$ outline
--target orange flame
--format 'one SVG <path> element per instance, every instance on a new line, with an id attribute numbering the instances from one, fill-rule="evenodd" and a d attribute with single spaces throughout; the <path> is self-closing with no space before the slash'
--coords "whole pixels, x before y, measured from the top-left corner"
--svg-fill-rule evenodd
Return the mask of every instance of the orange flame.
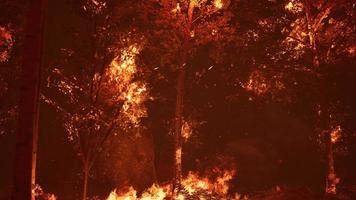
<path id="1" fill-rule="evenodd" d="M 223 8 L 223 4 L 222 0 L 215 0 L 214 2 L 214 6 L 218 9 L 222 9 Z"/>
<path id="2" fill-rule="evenodd" d="M 124 101 L 121 112 L 123 116 L 131 125 L 138 126 L 141 118 L 147 116 L 147 109 L 143 104 L 149 97 L 147 89 L 147 84 L 142 81 L 133 81 L 135 75 L 138 71 L 136 63 L 136 57 L 139 53 L 141 49 L 138 45 L 132 45 L 121 51 L 121 55 L 116 57 L 111 63 L 105 75 L 108 79 L 107 89 L 111 92 L 109 92 L 114 99 L 110 99 L 110 101 Z"/>
<path id="3" fill-rule="evenodd" d="M 341 126 L 337 125 L 339 126 L 334 127 L 331 132 L 331 139 L 332 143 L 336 143 L 339 139 L 341 135 Z"/>
<path id="4" fill-rule="evenodd" d="M 206 193 L 211 195 L 216 194 L 222 197 L 226 197 L 228 195 L 229 186 L 228 184 L 235 174 L 235 170 L 221 170 L 216 168 L 212 170 L 212 174 L 218 174 L 217 179 L 211 180 L 207 177 L 202 177 L 197 174 L 193 172 L 189 172 L 187 176 L 182 180 L 182 188 L 191 195 L 192 195 L 200 191 L 206 191 Z M 154 184 L 144 192 L 141 197 L 137 197 L 137 192 L 130 186 L 126 191 L 122 192 L 117 192 L 116 190 L 112 191 L 107 199 L 108 200 L 163 200 L 171 195 L 171 184 L 164 184 L 162 185 Z M 175 200 L 184 200 L 186 196 L 182 193 L 177 196 Z M 233 199 L 237 199 L 241 195 L 235 194 Z M 222 199 L 228 199 L 224 198 Z"/>

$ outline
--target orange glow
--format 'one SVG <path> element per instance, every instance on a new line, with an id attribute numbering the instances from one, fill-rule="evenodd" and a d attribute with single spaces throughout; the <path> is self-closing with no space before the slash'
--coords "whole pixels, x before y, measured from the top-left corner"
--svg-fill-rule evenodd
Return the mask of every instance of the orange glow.
<path id="1" fill-rule="evenodd" d="M 250 91 L 258 95 L 260 95 L 264 94 L 269 90 L 269 86 L 267 83 L 267 81 L 261 72 L 257 71 L 254 71 L 250 76 L 248 81 L 245 85 L 245 89 L 248 91 Z"/>
<path id="2" fill-rule="evenodd" d="M 285 5 L 285 9 L 292 13 L 298 13 L 302 11 L 303 9 L 303 4 L 297 0 L 292 0 Z"/>
<path id="3" fill-rule="evenodd" d="M 235 174 L 235 170 L 221 170 L 216 168 L 212 170 L 212 175 L 219 175 L 213 181 L 207 177 L 202 177 L 197 174 L 193 172 L 189 172 L 187 176 L 182 180 L 182 188 L 191 195 L 192 195 L 200 191 L 206 191 L 207 194 L 211 195 L 215 194 L 225 198 L 228 194 L 229 184 L 228 182 L 232 179 Z M 126 191 L 120 192 L 115 191 L 111 192 L 107 200 L 162 200 L 169 196 L 171 193 L 171 184 L 166 184 L 160 185 L 154 184 L 142 193 L 141 197 L 137 197 L 137 192 L 130 186 Z M 182 200 L 186 199 L 184 194 L 180 193 L 176 199 Z M 240 196 L 237 194 L 235 194 L 235 199 Z"/>
<path id="4" fill-rule="evenodd" d="M 114 99 L 111 99 L 111 101 L 123 101 L 123 104 L 121 112 L 124 119 L 128 121 L 131 125 L 138 126 L 141 118 L 146 117 L 147 115 L 147 109 L 143 104 L 149 97 L 147 89 L 147 84 L 143 81 L 133 81 L 135 75 L 138 71 L 135 58 L 139 53 L 141 49 L 138 45 L 133 45 L 126 48 L 121 51 L 121 55 L 117 56 L 110 64 L 109 68 L 105 75 L 108 77 L 107 90 L 114 95 L 112 95 Z"/>
<path id="5" fill-rule="evenodd" d="M 332 129 L 331 134 L 331 139 L 332 143 L 336 143 L 339 139 L 341 135 L 341 131 L 342 131 L 340 126 L 336 126 L 336 127 Z"/>
<path id="6" fill-rule="evenodd" d="M 214 6 L 218 9 L 222 9 L 223 8 L 223 4 L 222 0 L 215 0 L 214 2 Z"/>
<path id="7" fill-rule="evenodd" d="M 172 12 L 177 13 L 178 11 L 178 14 L 181 10 L 179 2 L 178 4 L 177 2 L 176 6 L 172 11 Z"/>
<path id="8" fill-rule="evenodd" d="M 0 63 L 3 62 L 7 61 L 9 59 L 11 48 L 12 50 L 13 42 L 13 37 L 10 31 L 5 27 L 0 26 Z"/>
<path id="9" fill-rule="evenodd" d="M 57 200 L 57 197 L 53 194 L 48 193 L 44 192 L 40 185 L 36 184 L 32 190 L 32 194 L 36 199 L 38 198 L 46 200 Z"/>
<path id="10" fill-rule="evenodd" d="M 181 129 L 183 139 L 186 141 L 190 138 L 193 132 L 192 128 L 192 124 L 190 122 L 184 121 L 182 127 L 182 131 Z"/>

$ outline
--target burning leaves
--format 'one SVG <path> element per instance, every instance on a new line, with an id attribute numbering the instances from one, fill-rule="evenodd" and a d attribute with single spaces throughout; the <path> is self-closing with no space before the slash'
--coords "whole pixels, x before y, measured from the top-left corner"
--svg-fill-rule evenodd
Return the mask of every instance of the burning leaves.
<path id="1" fill-rule="evenodd" d="M 339 126 L 334 127 L 331 131 L 331 141 L 332 143 L 336 143 L 339 139 L 341 137 L 341 133 L 342 131 L 341 126 L 337 125 Z"/>
<path id="2" fill-rule="evenodd" d="M 264 95 L 268 93 L 272 93 L 275 91 L 283 90 L 285 88 L 284 84 L 281 80 L 281 77 L 277 75 L 272 76 L 271 78 L 266 76 L 267 75 L 260 70 L 254 70 L 250 75 L 248 80 L 243 86 L 246 90 L 252 92 L 257 95 L 260 96 Z"/>
<path id="3" fill-rule="evenodd" d="M 44 191 L 40 185 L 36 184 L 32 190 L 33 196 L 34 194 L 35 199 L 50 200 L 57 200 L 57 197 L 53 194 L 48 193 L 44 192 Z"/>
<path id="4" fill-rule="evenodd" d="M 303 6 L 302 2 L 301 2 L 298 0 L 293 0 L 289 1 L 285 6 L 285 9 L 290 12 L 294 14 L 302 12 L 303 8 Z"/>
<path id="5" fill-rule="evenodd" d="M 124 116 L 123 116 L 130 124 L 134 126 L 138 126 L 141 118 L 147 116 L 147 111 L 144 103 L 149 97 L 147 88 L 147 84 L 143 81 L 134 81 L 135 76 L 137 75 L 138 71 L 135 61 L 135 56 L 140 52 L 140 48 L 134 45 L 122 50 L 121 55 L 117 57 L 111 62 L 110 66 L 107 71 L 104 75 L 108 77 L 107 82 L 105 87 L 108 94 L 114 97 L 113 101 L 123 101 L 122 109 L 121 111 Z"/>
<path id="6" fill-rule="evenodd" d="M 83 7 L 84 10 L 92 13 L 93 14 L 98 14 L 102 13 L 102 11 L 106 8 L 107 8 L 106 0 L 87 0 L 84 6 Z"/>

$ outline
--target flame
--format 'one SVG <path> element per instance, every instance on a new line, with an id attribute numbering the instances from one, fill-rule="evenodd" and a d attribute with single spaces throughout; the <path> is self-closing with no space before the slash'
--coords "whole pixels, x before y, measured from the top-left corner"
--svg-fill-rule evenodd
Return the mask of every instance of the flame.
<path id="1" fill-rule="evenodd" d="M 297 0 L 292 0 L 286 4 L 285 7 L 286 10 L 292 13 L 298 13 L 302 11 L 303 9 L 303 4 Z"/>
<path id="2" fill-rule="evenodd" d="M 153 184 L 147 191 L 142 194 L 141 200 L 149 200 L 153 199 L 162 200 L 166 197 L 166 191 L 168 190 L 167 186 L 164 188 L 160 187 L 159 185 Z"/>
<path id="3" fill-rule="evenodd" d="M 177 13 L 178 11 L 178 14 L 181 10 L 180 4 L 178 3 L 177 2 L 176 6 L 172 11 L 173 13 Z"/>
<path id="4" fill-rule="evenodd" d="M 114 191 L 110 193 L 109 198 L 108 196 L 107 200 L 136 200 L 137 198 L 137 194 L 136 190 L 132 187 L 129 187 L 128 191 L 124 192 L 118 194 L 115 189 Z"/>
<path id="5" fill-rule="evenodd" d="M 181 163 L 182 157 L 182 148 L 177 148 L 175 154 L 175 159 L 177 163 Z"/>
<path id="6" fill-rule="evenodd" d="M 143 81 L 133 81 L 135 75 L 138 71 L 136 63 L 136 57 L 140 52 L 141 48 L 137 44 L 129 46 L 121 51 L 121 55 L 114 58 L 109 67 L 106 74 L 106 76 L 109 78 L 107 87 L 109 91 L 108 93 L 112 94 L 110 100 L 115 102 L 120 101 L 124 101 L 122 108 L 122 113 L 125 119 L 133 125 L 138 126 L 141 118 L 147 116 L 147 110 L 143 103 L 149 98 L 147 87 L 147 84 Z"/>
<path id="7" fill-rule="evenodd" d="M 341 126 L 337 125 L 339 126 L 334 127 L 331 132 L 331 139 L 332 143 L 336 143 L 339 139 L 341 135 Z"/>
<path id="8" fill-rule="evenodd" d="M 181 182 L 183 190 L 187 192 L 187 194 L 181 193 L 174 199 L 178 200 L 191 199 L 185 196 L 190 196 L 197 195 L 200 197 L 198 193 L 202 191 L 209 195 L 217 195 L 223 199 L 227 199 L 229 186 L 228 184 L 235 174 L 235 170 L 221 170 L 217 168 L 214 168 L 211 173 L 217 177 L 213 181 L 207 177 L 202 177 L 197 174 L 193 172 L 189 172 L 187 176 Z M 151 187 L 144 191 L 140 197 L 137 196 L 136 190 L 131 187 L 122 192 L 119 192 L 115 190 L 111 192 L 107 199 L 108 200 L 163 200 L 171 195 L 171 184 L 167 183 L 162 185 L 154 184 Z M 239 199 L 240 195 L 236 193 L 232 199 Z M 205 195 L 204 197 L 198 199 L 205 199 Z"/>
<path id="9" fill-rule="evenodd" d="M 184 121 L 183 123 L 181 133 L 182 131 L 182 136 L 185 142 L 188 141 L 188 140 L 191 136 L 193 132 L 192 123 L 187 121 Z"/>
<path id="10" fill-rule="evenodd" d="M 222 0 L 215 0 L 214 2 L 214 6 L 218 9 L 222 9 L 223 8 L 223 4 Z"/>
<path id="11" fill-rule="evenodd" d="M 10 30 L 6 27 L 4 27 L 0 26 L 0 63 L 8 60 L 10 56 L 10 52 L 14 44 L 13 37 Z"/>
<path id="12" fill-rule="evenodd" d="M 122 49 L 121 55 L 114 58 L 110 65 L 109 71 L 109 75 L 112 81 L 120 81 L 126 83 L 130 81 L 133 77 L 133 76 L 137 71 L 137 67 L 135 63 L 135 58 L 138 53 L 139 53 L 139 48 L 134 45 L 133 45 L 129 47 L 123 50 Z"/>
<path id="13" fill-rule="evenodd" d="M 44 192 L 44 191 L 40 185 L 36 184 L 32 189 L 32 194 L 35 198 L 36 200 L 37 198 L 38 197 L 45 200 L 55 200 L 58 198 L 53 194 L 52 194 Z"/>
<path id="14" fill-rule="evenodd" d="M 269 90 L 269 86 L 267 85 L 267 81 L 266 79 L 260 71 L 254 71 L 250 76 L 248 81 L 246 85 L 244 86 L 247 91 L 251 91 L 258 95 L 260 95 L 264 94 Z"/>

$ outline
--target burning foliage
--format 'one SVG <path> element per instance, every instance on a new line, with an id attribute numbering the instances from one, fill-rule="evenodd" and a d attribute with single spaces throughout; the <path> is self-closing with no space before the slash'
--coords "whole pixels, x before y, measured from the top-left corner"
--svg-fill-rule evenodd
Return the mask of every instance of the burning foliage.
<path id="1" fill-rule="evenodd" d="M 0 25 L 0 63 L 3 62 L 7 61 L 9 59 L 11 50 L 14 44 L 14 40 L 13 35 L 8 27 L 4 27 Z"/>

